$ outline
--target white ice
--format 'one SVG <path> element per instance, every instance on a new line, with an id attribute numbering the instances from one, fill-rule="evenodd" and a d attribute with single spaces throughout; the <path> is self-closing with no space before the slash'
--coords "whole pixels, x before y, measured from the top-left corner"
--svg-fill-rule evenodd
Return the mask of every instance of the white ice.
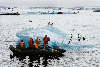
<path id="1" fill-rule="evenodd" d="M 84 67 L 99 67 L 100 65 L 100 59 L 99 61 L 100 55 L 100 50 L 99 52 L 100 46 L 100 31 L 99 33 L 100 27 L 100 17 L 99 19 L 100 13 L 81 13 L 79 14 L 75 14 L 57 15 L 28 15 L 10 16 L 0 16 L 0 67 L 21 67 L 19 66 L 23 63 L 20 63 L 16 58 L 14 62 L 13 63 L 9 57 L 9 56 L 11 52 L 9 49 L 9 45 L 16 45 L 16 42 L 21 38 L 17 36 L 26 36 L 36 38 L 37 36 L 42 37 L 46 34 L 50 37 L 51 37 L 51 41 L 55 41 L 59 43 L 62 48 L 65 47 L 64 49 L 66 49 L 65 57 L 61 58 L 60 59 L 59 61 L 53 60 L 52 61 L 53 64 L 49 63 L 48 66 L 49 67 Z M 77 35 L 79 32 L 82 37 L 86 37 L 86 39 L 85 41 L 81 40 L 80 43 L 77 39 Z M 73 36 L 72 40 L 70 44 L 68 44 L 68 42 L 70 38 L 70 34 L 73 34 Z M 48 28 L 48 22 L 54 23 L 55 24 L 51 27 L 49 26 Z M 33 22 L 29 22 L 30 19 Z M 79 49 L 81 50 L 76 50 Z M 25 66 L 27 66 L 26 64 Z M 52 65 L 49 65 L 50 64 Z"/>

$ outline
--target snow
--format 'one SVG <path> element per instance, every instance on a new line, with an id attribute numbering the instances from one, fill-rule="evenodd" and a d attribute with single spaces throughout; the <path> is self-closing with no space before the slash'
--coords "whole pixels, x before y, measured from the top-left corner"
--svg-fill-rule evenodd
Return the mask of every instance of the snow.
<path id="1" fill-rule="evenodd" d="M 17 45 L 20 40 L 23 39 L 24 39 L 27 44 L 27 40 L 31 37 L 35 39 L 36 39 L 37 36 L 42 39 L 46 33 L 51 39 L 51 41 L 49 44 L 51 47 L 54 43 L 62 48 L 66 49 L 67 50 L 64 54 L 66 55 L 63 57 L 59 59 L 61 60 L 51 60 L 51 62 L 49 62 L 47 66 L 50 67 L 86 67 L 99 67 L 100 65 L 100 59 L 99 61 L 100 55 L 100 35 L 100 31 L 99 33 L 100 25 L 100 17 L 99 19 L 100 13 L 92 13 L 90 12 L 88 13 L 83 12 L 78 14 L 73 14 L 51 15 L 28 15 L 10 16 L 0 16 L 0 67 L 20 67 L 23 63 L 19 61 L 20 60 L 14 58 L 14 60 L 13 62 L 10 58 L 10 54 L 12 53 L 9 49 L 9 45 Z M 84 42 L 83 40 L 79 41 L 77 39 L 78 33 L 80 33 L 81 37 L 86 37 L 86 39 Z M 73 35 L 71 43 L 69 45 L 68 43 L 70 39 L 71 34 Z M 48 26 L 48 22 L 54 23 L 55 24 L 51 27 L 52 26 Z M 27 64 L 24 64 L 25 65 L 23 66 L 27 67 Z M 33 22 L 29 22 L 30 19 Z M 42 67 L 42 66 L 43 65 L 39 66 Z M 28 62 L 27 60 L 26 62 Z"/>

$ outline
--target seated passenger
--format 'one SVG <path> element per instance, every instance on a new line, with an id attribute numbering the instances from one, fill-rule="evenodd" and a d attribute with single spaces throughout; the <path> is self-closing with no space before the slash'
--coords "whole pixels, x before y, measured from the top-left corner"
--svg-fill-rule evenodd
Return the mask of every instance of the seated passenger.
<path id="1" fill-rule="evenodd" d="M 44 49 L 47 44 L 48 46 L 48 41 L 50 41 L 50 40 L 49 36 L 48 38 L 46 34 L 45 37 L 43 39 L 44 43 L 43 41 L 43 47 Z"/>
<path id="2" fill-rule="evenodd" d="M 35 42 L 39 47 L 41 42 L 41 41 L 37 36 L 37 40 L 36 38 Z"/>
<path id="3" fill-rule="evenodd" d="M 41 44 L 41 40 L 39 38 L 39 45 L 38 46 L 42 45 Z"/>
<path id="4" fill-rule="evenodd" d="M 33 47 L 33 44 L 34 42 L 32 38 L 30 38 L 29 43 L 29 47 Z"/>
<path id="5" fill-rule="evenodd" d="M 38 48 L 38 46 L 35 42 L 34 44 L 35 48 Z"/>
<path id="6" fill-rule="evenodd" d="M 19 47 L 24 47 L 24 41 L 22 39 L 19 45 L 21 46 Z"/>

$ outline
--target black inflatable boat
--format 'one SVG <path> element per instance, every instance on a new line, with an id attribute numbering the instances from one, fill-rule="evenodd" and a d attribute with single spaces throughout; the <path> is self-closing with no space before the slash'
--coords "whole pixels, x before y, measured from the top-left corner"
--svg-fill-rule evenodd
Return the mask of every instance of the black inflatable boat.
<path id="1" fill-rule="evenodd" d="M 35 56 L 33 55 L 37 56 L 35 55 L 42 57 L 47 56 L 45 55 L 52 56 L 59 56 L 63 54 L 66 50 L 62 49 L 57 46 L 53 47 L 54 48 L 49 47 L 49 49 L 39 48 L 30 47 L 26 48 L 22 47 L 24 48 L 18 46 L 14 47 L 11 45 L 10 45 L 9 49 L 14 53 L 12 54 L 19 56 L 17 55 L 24 56 Z"/>

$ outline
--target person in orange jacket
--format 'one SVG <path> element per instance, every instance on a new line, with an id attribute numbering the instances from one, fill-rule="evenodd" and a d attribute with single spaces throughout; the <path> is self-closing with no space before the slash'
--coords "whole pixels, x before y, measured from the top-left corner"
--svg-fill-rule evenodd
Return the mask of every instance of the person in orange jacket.
<path id="1" fill-rule="evenodd" d="M 25 41 L 21 40 L 20 45 L 20 47 L 24 47 L 24 42 Z"/>
<path id="2" fill-rule="evenodd" d="M 38 48 L 38 46 L 35 42 L 34 44 L 35 48 Z"/>
<path id="3" fill-rule="evenodd" d="M 34 42 L 32 38 L 30 38 L 29 43 L 29 47 L 33 47 L 33 44 Z"/>
<path id="4" fill-rule="evenodd" d="M 39 47 L 41 42 L 41 41 L 37 36 L 37 40 L 36 38 L 35 42 Z"/>
<path id="5" fill-rule="evenodd" d="M 46 34 L 45 37 L 43 39 L 44 43 L 43 41 L 43 48 L 45 48 L 46 44 L 48 47 L 48 41 L 50 41 L 50 40 L 49 36 L 48 38 Z"/>

